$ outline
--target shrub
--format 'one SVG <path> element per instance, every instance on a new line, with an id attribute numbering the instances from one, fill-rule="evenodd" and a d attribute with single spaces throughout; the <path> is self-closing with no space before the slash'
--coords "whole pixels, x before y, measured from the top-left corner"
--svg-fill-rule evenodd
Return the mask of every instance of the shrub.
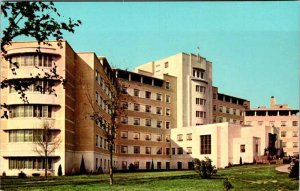
<path id="1" fill-rule="evenodd" d="M 40 175 L 40 173 L 32 173 L 32 176 L 35 177 L 39 177 Z"/>
<path id="2" fill-rule="evenodd" d="M 151 170 L 154 171 L 154 163 L 152 159 L 151 166 Z"/>
<path id="3" fill-rule="evenodd" d="M 58 176 L 62 176 L 62 168 L 60 163 L 58 170 Z"/>
<path id="4" fill-rule="evenodd" d="M 7 176 L 6 175 L 5 171 L 3 171 L 2 176 L 3 177 Z"/>
<path id="5" fill-rule="evenodd" d="M 135 171 L 135 167 L 134 164 L 130 163 L 129 168 L 130 173 L 131 172 Z"/>
<path id="6" fill-rule="evenodd" d="M 244 164 L 242 162 L 242 157 L 240 157 L 240 162 L 239 160 L 240 165 Z"/>
<path id="7" fill-rule="evenodd" d="M 18 174 L 18 178 L 26 178 L 26 174 L 22 171 L 19 173 Z"/>
<path id="8" fill-rule="evenodd" d="M 211 176 L 215 175 L 217 172 L 216 168 L 213 164 L 212 166 L 212 160 L 210 158 L 206 157 L 205 158 L 205 159 L 200 161 L 199 159 L 195 158 L 193 162 L 194 162 L 194 167 L 196 171 L 202 178 L 211 178 Z"/>
<path id="9" fill-rule="evenodd" d="M 225 191 L 229 191 L 230 189 L 235 188 L 233 186 L 228 179 L 227 177 L 226 179 L 224 179 L 223 183 L 224 189 Z"/>
<path id="10" fill-rule="evenodd" d="M 289 175 L 290 179 L 291 178 L 299 179 L 299 160 L 295 160 L 294 164 L 291 169 Z"/>

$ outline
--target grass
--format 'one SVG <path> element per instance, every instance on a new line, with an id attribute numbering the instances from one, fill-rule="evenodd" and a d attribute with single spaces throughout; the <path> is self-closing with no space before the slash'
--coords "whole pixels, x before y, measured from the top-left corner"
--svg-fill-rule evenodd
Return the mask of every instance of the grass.
<path id="1" fill-rule="evenodd" d="M 164 190 L 186 190 L 190 191 L 194 190 L 201 191 L 201 190 L 210 191 L 223 190 L 223 182 L 224 178 L 228 178 L 233 185 L 235 191 L 260 190 L 272 191 L 273 190 L 279 191 L 298 190 L 298 181 L 288 178 L 288 174 L 286 174 L 275 171 L 276 165 L 246 165 L 219 170 L 216 176 L 211 179 L 202 179 L 193 171 L 180 171 L 158 172 L 115 173 L 114 177 L 115 183 L 112 187 L 109 184 L 109 177 L 107 174 L 86 176 L 75 176 L 49 177 L 46 182 L 42 177 L 35 177 L 23 179 L 19 179 L 15 177 L 9 177 L 1 178 L 0 190 L 19 191 L 33 190 L 34 191 L 71 191 L 76 190 L 80 191 L 109 190 L 125 190 L 134 191 L 147 190 L 151 191 Z"/>

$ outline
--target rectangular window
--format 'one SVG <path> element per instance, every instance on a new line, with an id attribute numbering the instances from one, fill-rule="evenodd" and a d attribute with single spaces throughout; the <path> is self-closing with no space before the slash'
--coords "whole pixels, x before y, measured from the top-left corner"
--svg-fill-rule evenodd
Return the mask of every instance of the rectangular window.
<path id="1" fill-rule="evenodd" d="M 183 134 L 178 134 L 177 137 L 177 141 L 183 141 Z"/>
<path id="2" fill-rule="evenodd" d="M 170 155 L 170 148 L 166 148 L 166 155 Z"/>
<path id="3" fill-rule="evenodd" d="M 166 82 L 166 89 L 170 89 L 170 82 Z"/>
<path id="4" fill-rule="evenodd" d="M 123 139 L 127 139 L 128 137 L 128 132 L 126 131 L 122 131 L 121 134 L 121 138 Z"/>
<path id="5" fill-rule="evenodd" d="M 187 154 L 192 154 L 192 147 L 187 147 Z"/>
<path id="6" fill-rule="evenodd" d="M 146 126 L 151 126 L 151 119 L 146 119 Z"/>
<path id="7" fill-rule="evenodd" d="M 151 154 L 151 147 L 146 147 L 145 152 L 145 154 Z"/>
<path id="8" fill-rule="evenodd" d="M 171 125 L 170 127 L 170 122 L 165 122 L 166 126 L 166 129 L 170 129 Z"/>
<path id="9" fill-rule="evenodd" d="M 285 127 L 286 125 L 286 121 L 281 121 L 281 127 Z"/>
<path id="10" fill-rule="evenodd" d="M 182 147 L 178 147 L 177 149 L 177 153 L 178 155 L 182 155 L 183 153 L 183 148 Z"/>
<path id="11" fill-rule="evenodd" d="M 223 112 L 223 107 L 221 106 L 219 106 L 219 112 Z"/>
<path id="12" fill-rule="evenodd" d="M 170 142 L 170 135 L 166 135 L 166 136 L 165 139 L 166 137 L 166 142 Z"/>
<path id="13" fill-rule="evenodd" d="M 172 155 L 175 155 L 176 153 L 176 148 L 172 148 Z"/>
<path id="14" fill-rule="evenodd" d="M 170 103 L 170 96 L 168 95 L 166 95 L 166 102 L 169 103 Z"/>
<path id="15" fill-rule="evenodd" d="M 123 170 L 127 170 L 127 161 L 122 161 L 122 168 Z"/>
<path id="16" fill-rule="evenodd" d="M 121 122 L 124 124 L 128 124 L 128 117 L 121 117 Z"/>
<path id="17" fill-rule="evenodd" d="M 96 137 L 96 141 L 95 139 L 96 147 L 100 146 L 98 144 L 98 142 L 99 136 L 97 134 Z"/>
<path id="18" fill-rule="evenodd" d="M 161 135 L 157 135 L 157 139 L 155 140 L 160 141 L 162 140 L 162 136 Z"/>
<path id="19" fill-rule="evenodd" d="M 245 144 L 241 144 L 243 145 L 240 145 L 240 152 L 243 153 L 245 152 Z"/>
<path id="20" fill-rule="evenodd" d="M 156 154 L 162 154 L 162 149 L 163 148 L 159 147 L 158 146 Z"/>
<path id="21" fill-rule="evenodd" d="M 281 137 L 286 137 L 287 132 L 285 131 L 281 131 Z"/>
<path id="22" fill-rule="evenodd" d="M 298 121 L 293 121 L 292 124 L 294 126 L 298 126 Z"/>
<path id="23" fill-rule="evenodd" d="M 200 154 L 211 154 L 211 135 L 201 135 L 200 138 Z"/>
<path id="24" fill-rule="evenodd" d="M 168 68 L 168 62 L 165 62 L 164 65 L 165 68 Z"/>
<path id="25" fill-rule="evenodd" d="M 162 94 L 158 93 L 156 95 L 156 100 L 161 101 L 162 99 Z"/>
<path id="26" fill-rule="evenodd" d="M 139 154 L 140 152 L 140 146 L 134 146 L 134 154 Z"/>
<path id="27" fill-rule="evenodd" d="M 145 108 L 145 112 L 151 113 L 151 106 L 150 105 L 146 105 Z"/>
<path id="28" fill-rule="evenodd" d="M 286 148 L 286 142 L 282 142 L 282 147 L 285 148 Z"/>
<path id="29" fill-rule="evenodd" d="M 145 136 L 145 140 L 151 140 L 151 134 L 146 134 Z"/>
<path id="30" fill-rule="evenodd" d="M 141 135 L 137 132 L 135 132 L 133 137 L 135 140 L 139 140 L 140 136 Z"/>
<path id="31" fill-rule="evenodd" d="M 151 99 L 151 92 L 147 91 L 145 93 L 145 98 L 150 99 Z"/>
<path id="32" fill-rule="evenodd" d="M 140 104 L 134 104 L 134 111 L 140 111 Z"/>
<path id="33" fill-rule="evenodd" d="M 298 137 L 298 131 L 293 131 L 293 137 Z"/>
<path id="34" fill-rule="evenodd" d="M 122 91 L 123 94 L 127 94 L 127 87 L 124 87 L 123 85 L 121 93 Z"/>
<path id="35" fill-rule="evenodd" d="M 298 148 L 298 142 L 293 142 L 293 148 Z"/>
<path id="36" fill-rule="evenodd" d="M 261 126 L 263 125 L 263 121 L 258 121 L 258 125 Z"/>
<path id="37" fill-rule="evenodd" d="M 191 141 L 192 139 L 192 133 L 188 133 L 190 134 L 186 134 L 186 137 L 187 141 Z"/>
<path id="38" fill-rule="evenodd" d="M 161 162 L 157 162 L 157 169 L 160 170 L 161 168 Z"/>
<path id="39" fill-rule="evenodd" d="M 134 118 L 134 125 L 140 125 L 140 119 L 138 118 Z"/>
<path id="40" fill-rule="evenodd" d="M 150 170 L 151 164 L 151 162 L 146 162 L 146 169 L 149 170 Z"/>
<path id="41" fill-rule="evenodd" d="M 162 121 L 157 121 L 157 128 L 161 128 L 162 126 Z"/>
<path id="42" fill-rule="evenodd" d="M 161 115 L 162 113 L 162 108 L 160 107 L 156 107 L 156 114 L 157 114 Z"/>
<path id="43" fill-rule="evenodd" d="M 166 116 L 170 116 L 170 114 L 171 110 L 167 108 L 166 109 Z"/>
<path id="44" fill-rule="evenodd" d="M 123 154 L 127 154 L 128 152 L 128 147 L 126 146 L 121 146 L 121 153 Z"/>
<path id="45" fill-rule="evenodd" d="M 140 90 L 136 89 L 134 89 L 134 96 L 140 97 L 139 96 L 139 94 Z"/>
<path id="46" fill-rule="evenodd" d="M 226 109 L 226 113 L 229 114 L 230 112 L 230 108 L 227 107 Z"/>
<path id="47" fill-rule="evenodd" d="M 123 106 L 122 104 L 123 109 L 128 109 L 128 102 L 123 102 Z"/>
<path id="48" fill-rule="evenodd" d="M 134 163 L 135 169 L 139 169 L 139 161 L 135 161 Z"/>

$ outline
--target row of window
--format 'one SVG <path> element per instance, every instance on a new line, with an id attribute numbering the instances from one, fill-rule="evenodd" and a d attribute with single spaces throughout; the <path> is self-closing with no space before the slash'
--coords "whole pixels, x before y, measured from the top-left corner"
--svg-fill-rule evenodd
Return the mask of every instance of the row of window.
<path id="1" fill-rule="evenodd" d="M 188 133 L 187 135 L 186 133 L 186 140 L 188 141 L 192 141 L 192 133 Z M 177 141 L 183 141 L 183 134 L 178 134 L 177 137 Z"/>
<path id="2" fill-rule="evenodd" d="M 10 130 L 9 133 L 9 142 L 36 142 L 40 141 L 49 140 L 46 142 L 52 142 L 54 134 L 53 132 L 48 132 L 50 133 L 46 136 L 48 137 L 44 136 L 43 135 L 43 130 L 39 130 L 41 129 L 37 130 Z"/>
<path id="3" fill-rule="evenodd" d="M 114 98 L 114 96 L 111 90 L 110 91 L 110 87 L 106 84 L 104 79 L 100 76 L 99 72 L 96 70 L 95 73 L 95 79 L 105 94 L 109 96 L 110 100 L 113 96 Z"/>
<path id="4" fill-rule="evenodd" d="M 205 94 L 206 90 L 206 87 L 205 86 L 197 85 L 195 86 L 196 92 L 199 92 Z"/>
<path id="5" fill-rule="evenodd" d="M 206 102 L 206 100 L 201 98 L 196 98 L 196 105 L 200 105 L 205 106 Z"/>
<path id="6" fill-rule="evenodd" d="M 206 112 L 202 111 L 196 111 L 196 117 L 199 118 L 206 118 Z"/>
<path id="7" fill-rule="evenodd" d="M 242 116 L 243 115 L 242 111 L 241 111 L 237 109 L 227 107 L 223 106 L 219 106 L 218 112 L 225 113 L 229 114 Z M 213 111 L 217 111 L 217 105 L 213 105 Z"/>
<path id="8" fill-rule="evenodd" d="M 99 135 L 96 135 L 95 142 L 96 147 L 106 149 L 108 150 L 109 149 L 109 145 L 108 140 L 104 138 Z M 114 146 L 113 151 L 115 151 L 115 144 Z"/>
<path id="9" fill-rule="evenodd" d="M 160 141 L 158 142 L 162 141 L 162 135 L 146 133 L 144 134 L 142 134 L 143 135 L 141 139 L 141 137 L 141 133 L 137 132 L 134 132 L 129 134 L 128 132 L 129 131 L 121 131 L 121 138 L 124 139 L 142 140 L 153 141 Z M 170 135 L 166 135 L 165 140 L 166 142 L 170 142 Z M 129 135 L 131 136 L 129 138 L 128 134 Z"/>
<path id="10" fill-rule="evenodd" d="M 204 75 L 205 71 L 202 69 L 193 68 L 193 77 L 197 78 L 204 79 Z"/>
<path id="11" fill-rule="evenodd" d="M 293 148 L 298 148 L 298 144 L 300 143 L 297 142 L 293 142 L 292 145 Z M 287 147 L 287 142 L 282 142 L 282 147 L 285 148 Z"/>
<path id="12" fill-rule="evenodd" d="M 17 56 L 11 57 L 11 62 L 13 63 L 10 63 L 10 68 L 11 68 L 15 67 L 14 63 L 17 63 L 18 67 L 32 66 L 43 67 L 52 67 L 53 63 L 53 57 L 49 55 L 24 55 L 20 56 Z"/>
<path id="13" fill-rule="evenodd" d="M 132 96 L 143 98 L 155 100 L 159 101 L 163 101 L 163 94 L 159 93 L 155 93 L 148 91 L 142 91 L 138 89 L 132 89 L 134 90 L 127 88 L 129 87 L 122 87 L 122 93 L 124 94 L 128 94 Z M 166 95 L 165 97 L 165 101 L 168 103 L 170 103 L 171 99 L 170 100 L 170 95 Z"/>
<path id="14" fill-rule="evenodd" d="M 102 109 L 103 110 L 110 115 L 112 113 L 112 109 L 111 109 L 109 104 L 102 98 L 100 94 L 96 91 L 95 97 L 97 105 L 101 107 Z"/>
<path id="15" fill-rule="evenodd" d="M 287 131 L 281 131 L 281 137 L 287 137 Z M 298 137 L 298 131 L 293 131 L 292 133 L 292 137 Z"/>
<path id="16" fill-rule="evenodd" d="M 21 157 L 19 158 L 9 158 L 9 169 L 34 169 L 38 170 L 41 169 L 45 169 L 45 159 L 41 157 L 26 157 L 26 158 Z M 51 170 L 53 165 L 52 164 L 52 158 L 48 158 L 48 169 L 50 169 Z"/>
<path id="17" fill-rule="evenodd" d="M 42 93 L 48 92 L 52 92 L 54 84 L 54 82 L 46 81 L 36 81 L 35 83 L 30 85 L 26 91 L 29 92 L 44 92 Z M 10 87 L 9 89 L 9 93 L 15 93 L 16 91 L 14 87 Z"/>
<path id="18" fill-rule="evenodd" d="M 162 169 L 162 162 L 158 161 L 156 164 L 156 168 L 155 165 L 152 161 L 147 161 L 146 164 L 146 169 L 149 170 L 152 168 L 159 169 L 157 170 Z M 128 161 L 122 161 L 122 170 L 127 170 L 129 167 L 128 163 L 126 162 Z M 134 165 L 136 169 L 139 169 L 140 167 L 140 162 L 138 161 L 134 161 L 133 165 Z M 193 162 L 188 162 L 188 168 L 193 170 L 194 166 Z M 181 170 L 182 168 L 182 162 L 177 162 L 177 166 L 178 170 Z M 165 169 L 168 170 L 170 169 L 170 162 L 166 162 L 165 165 Z"/>
<path id="19" fill-rule="evenodd" d="M 223 122 L 227 122 L 235 124 L 243 124 L 243 123 L 242 119 L 241 121 L 239 120 L 233 119 L 222 117 L 218 117 L 218 119 L 215 115 L 213 118 L 213 121 L 214 123 L 219 122 L 219 123 Z"/>
<path id="20" fill-rule="evenodd" d="M 110 166 L 110 161 L 111 160 L 107 159 L 108 160 L 100 158 L 100 159 L 99 161 L 97 157 L 95 161 L 95 168 L 97 171 L 98 167 L 100 167 L 104 169 L 108 168 L 109 170 Z M 116 167 L 118 162 L 117 161 L 113 161 L 113 166 Z"/>
<path id="21" fill-rule="evenodd" d="M 123 102 L 122 106 L 124 110 L 125 109 L 136 111 L 142 112 L 153 113 L 161 115 L 163 115 L 163 108 L 161 107 L 153 107 L 150 105 L 142 105 L 135 103 L 134 103 L 132 108 L 131 104 L 132 105 L 131 103 L 130 105 L 131 107 L 130 108 L 128 103 L 129 102 Z M 171 109 L 167 108 L 165 110 L 165 114 L 166 116 L 170 116 L 171 112 Z M 152 108 L 156 108 L 157 109 L 152 109 Z"/>
<path id="22" fill-rule="evenodd" d="M 39 117 L 48 118 L 52 118 L 52 106 L 46 105 L 18 105 L 16 106 L 10 106 L 9 110 L 10 116 L 9 114 L 10 118 L 21 117 Z"/>
<path id="23" fill-rule="evenodd" d="M 120 151 L 120 153 L 125 154 L 155 154 L 159 155 L 163 154 L 162 152 L 162 148 L 160 147 L 153 148 L 149 147 L 145 147 L 144 153 L 141 153 L 141 151 L 140 146 L 133 146 L 133 153 L 128 152 L 128 147 L 130 146 L 121 146 Z"/>
<path id="24" fill-rule="evenodd" d="M 133 118 L 133 120 L 131 120 L 130 119 L 131 123 L 129 123 L 129 119 L 128 117 L 121 117 L 121 123 L 125 124 L 141 126 L 142 125 L 150 127 L 164 128 L 163 127 L 163 121 L 157 121 L 155 122 L 157 123 L 153 123 L 156 121 L 150 119 Z M 166 129 L 170 129 L 171 127 L 171 123 L 167 121 L 165 123 L 165 127 Z M 143 125 L 141 122 L 141 121 L 144 121 Z"/>
<path id="25" fill-rule="evenodd" d="M 275 123 L 275 121 L 268 121 L 270 122 L 262 121 L 257 121 L 257 125 L 261 126 L 266 125 L 273 126 L 277 125 Z M 288 126 L 288 122 L 286 121 L 281 121 L 280 124 L 281 127 L 285 127 Z M 299 126 L 298 125 L 298 121 L 292 121 L 292 124 L 291 125 L 295 127 Z M 254 121 L 246 121 L 246 124 L 249 125 L 254 125 Z"/>

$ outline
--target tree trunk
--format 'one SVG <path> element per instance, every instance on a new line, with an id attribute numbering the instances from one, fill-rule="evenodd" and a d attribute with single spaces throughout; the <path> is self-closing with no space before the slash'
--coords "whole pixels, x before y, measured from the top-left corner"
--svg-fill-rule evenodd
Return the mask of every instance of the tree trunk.
<path id="1" fill-rule="evenodd" d="M 109 170 L 110 180 L 110 185 L 113 185 L 113 146 L 111 143 L 110 148 L 110 166 Z"/>
<path id="2" fill-rule="evenodd" d="M 48 166 L 47 161 L 48 163 L 47 158 L 47 152 L 45 155 L 45 177 L 47 180 L 47 174 Z"/>

